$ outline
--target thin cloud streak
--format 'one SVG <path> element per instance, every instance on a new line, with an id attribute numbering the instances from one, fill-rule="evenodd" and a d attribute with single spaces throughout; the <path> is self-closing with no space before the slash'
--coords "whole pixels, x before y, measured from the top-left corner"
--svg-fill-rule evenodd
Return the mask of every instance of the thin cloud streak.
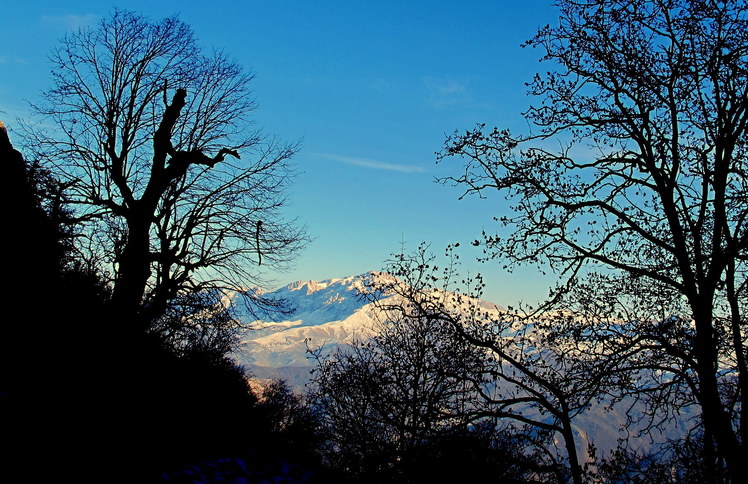
<path id="1" fill-rule="evenodd" d="M 10 59 L 6 57 L 2 56 L 0 56 L 0 64 L 8 64 L 12 63 L 13 64 L 28 65 L 29 63 L 27 59 L 23 58 L 16 58 Z"/>
<path id="2" fill-rule="evenodd" d="M 390 163 L 377 160 L 326 153 L 315 153 L 314 156 L 325 159 L 357 166 L 380 170 L 393 171 L 405 173 L 410 173 L 425 172 L 426 170 L 422 167 L 414 165 L 410 165 Z"/>
<path id="3" fill-rule="evenodd" d="M 76 30 L 82 27 L 92 25 L 98 20 L 99 16 L 91 13 L 81 15 L 73 14 L 58 15 L 54 16 L 44 15 L 41 19 L 45 24 L 49 24 L 61 26 L 69 30 Z"/>
<path id="4" fill-rule="evenodd" d="M 466 82 L 447 77 L 438 78 L 433 76 L 423 77 L 422 81 L 428 95 L 427 100 L 428 104 L 438 109 L 469 104 L 471 100 Z"/>

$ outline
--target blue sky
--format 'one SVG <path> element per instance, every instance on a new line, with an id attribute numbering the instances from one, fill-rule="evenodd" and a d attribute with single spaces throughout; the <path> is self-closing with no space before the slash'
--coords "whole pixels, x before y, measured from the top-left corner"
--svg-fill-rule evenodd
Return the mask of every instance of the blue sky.
<path id="1" fill-rule="evenodd" d="M 486 299 L 505 305 L 539 300 L 554 281 L 531 266 L 508 275 L 499 263 L 475 264 L 468 243 L 496 226 L 491 217 L 506 214 L 506 207 L 498 197 L 486 200 L 470 198 L 459 201 L 460 190 L 435 183 L 434 178 L 459 172 L 458 160 L 436 165 L 435 156 L 449 133 L 470 128 L 480 122 L 523 131 L 526 127 L 520 113 L 530 104 L 524 83 L 547 67 L 537 62 L 542 52 L 519 46 L 541 27 L 558 19 L 550 0 L 405 2 L 401 1 L 113 1 L 7 1 L 0 22 L 0 117 L 12 130 L 14 120 L 29 113 L 27 101 L 35 101 L 49 82 L 47 54 L 66 31 L 95 23 L 118 5 L 157 19 L 174 14 L 192 26 L 203 47 L 222 49 L 257 76 L 252 85 L 259 108 L 255 115 L 257 127 L 286 141 L 301 141 L 301 151 L 294 159 L 300 173 L 289 193 L 289 213 L 305 224 L 314 240 L 299 256 L 293 271 L 271 275 L 278 285 L 301 279 L 327 279 L 380 269 L 391 253 L 398 251 L 403 240 L 409 250 L 426 240 L 437 254 L 449 243 L 461 241 L 463 270 L 483 273 L 487 281 Z"/>

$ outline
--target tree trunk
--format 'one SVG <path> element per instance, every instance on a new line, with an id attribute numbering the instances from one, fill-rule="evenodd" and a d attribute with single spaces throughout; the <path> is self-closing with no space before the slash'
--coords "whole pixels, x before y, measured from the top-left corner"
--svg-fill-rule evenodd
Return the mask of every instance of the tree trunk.
<path id="1" fill-rule="evenodd" d="M 144 216 L 133 211 L 132 215 L 127 217 L 128 227 L 127 238 L 124 249 L 119 259 L 119 265 L 112 298 L 114 306 L 122 319 L 135 320 L 139 319 L 140 311 L 144 296 L 147 282 L 151 274 L 150 269 L 150 239 L 149 235 L 151 222 L 149 216 Z M 148 322 L 141 320 L 139 325 L 147 329 Z"/>
<path id="2" fill-rule="evenodd" d="M 154 135 L 154 155 L 149 179 L 141 199 L 132 201 L 127 215 L 125 215 L 128 231 L 124 249 L 119 259 L 119 266 L 113 294 L 113 303 L 122 318 L 142 320 L 137 326 L 147 330 L 150 322 L 148 317 L 141 311 L 147 283 L 150 276 L 150 232 L 158 201 L 173 180 L 177 178 L 187 169 L 188 162 L 167 172 L 166 165 L 167 157 L 174 152 L 171 140 L 171 132 L 184 104 L 187 93 L 185 89 L 177 89 L 171 103 L 167 106 L 159 126 Z"/>
<path id="3" fill-rule="evenodd" d="M 716 346 L 712 332 L 712 316 L 710 310 L 704 310 L 702 305 L 701 311 L 694 307 L 696 338 L 694 345 L 697 366 L 696 370 L 699 378 L 699 390 L 697 397 L 701 405 L 704 426 L 716 442 L 718 455 L 724 458 L 727 465 L 727 471 L 732 482 L 739 482 L 744 478 L 743 473 L 744 463 L 746 456 L 742 454 L 742 447 L 733 428 L 730 416 L 723 406 L 720 396 L 715 367 L 717 355 L 714 350 Z"/>
<path id="4" fill-rule="evenodd" d="M 583 484 L 583 476 L 582 469 L 579 463 L 578 455 L 575 443 L 571 421 L 568 417 L 568 408 L 562 404 L 562 408 L 563 416 L 561 417 L 562 429 L 562 434 L 568 457 L 569 466 L 571 473 L 573 484 Z"/>

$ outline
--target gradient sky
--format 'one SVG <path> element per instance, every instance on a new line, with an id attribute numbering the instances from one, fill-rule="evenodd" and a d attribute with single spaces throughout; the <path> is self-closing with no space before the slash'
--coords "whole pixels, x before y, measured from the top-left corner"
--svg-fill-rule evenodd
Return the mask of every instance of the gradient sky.
<path id="1" fill-rule="evenodd" d="M 468 243 L 496 226 L 491 218 L 507 212 L 500 198 L 458 200 L 460 190 L 435 183 L 435 178 L 459 172 L 458 160 L 435 164 L 435 152 L 441 148 L 447 133 L 467 129 L 480 122 L 521 131 L 527 129 L 520 113 L 529 106 L 525 83 L 546 66 L 537 62 L 543 52 L 519 46 L 543 25 L 558 21 L 551 0 L 497 1 L 234 1 L 33 1 L 5 2 L 0 20 L 0 118 L 9 126 L 12 139 L 14 121 L 29 114 L 28 101 L 35 101 L 50 81 L 47 54 L 66 31 L 92 25 L 118 5 L 156 19 L 175 14 L 192 26 L 203 47 L 222 49 L 255 75 L 254 92 L 259 108 L 254 117 L 259 128 L 286 141 L 301 141 L 301 151 L 294 159 L 300 173 L 290 191 L 289 213 L 305 224 L 314 240 L 300 255 L 292 272 L 270 275 L 278 286 L 295 280 L 340 277 L 381 269 L 386 259 L 404 243 L 409 251 L 425 240 L 439 254 L 448 243 L 461 242 L 463 270 L 467 273 L 483 272 L 488 284 L 485 298 L 507 306 L 522 301 L 532 303 L 545 296 L 554 279 L 531 267 L 508 274 L 501 269 L 502 263 L 476 264 Z"/>

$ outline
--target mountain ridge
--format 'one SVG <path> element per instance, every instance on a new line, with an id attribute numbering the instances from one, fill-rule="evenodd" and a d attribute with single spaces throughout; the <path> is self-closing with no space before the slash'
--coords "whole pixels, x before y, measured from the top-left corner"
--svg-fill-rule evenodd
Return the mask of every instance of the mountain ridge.
<path id="1" fill-rule="evenodd" d="M 371 299 L 364 295 L 379 283 L 396 281 L 394 276 L 384 272 L 370 271 L 359 275 L 321 280 L 299 280 L 262 295 L 266 297 L 285 301 L 292 309 L 281 317 L 258 320 L 248 312 L 239 312 L 238 317 L 245 329 L 240 333 L 240 345 L 234 356 L 238 362 L 251 370 L 255 366 L 274 368 L 306 366 L 312 367 L 315 363 L 308 358 L 307 348 L 320 348 L 327 352 L 342 344 L 348 344 L 357 339 L 365 339 L 372 335 L 378 322 L 377 316 L 380 312 Z M 477 304 L 484 310 L 503 311 L 503 307 L 485 300 L 477 300 Z M 396 296 L 380 295 L 380 302 Z"/>
<path id="2" fill-rule="evenodd" d="M 235 359 L 255 376 L 262 379 L 283 378 L 296 390 L 302 390 L 310 380 L 316 361 L 309 353 L 309 349 L 319 349 L 323 355 L 331 353 L 337 347 L 370 337 L 376 332 L 377 310 L 373 302 L 361 296 L 360 292 L 371 284 L 373 276 L 393 277 L 386 274 L 371 271 L 360 275 L 314 281 L 310 280 L 292 282 L 263 296 L 284 299 L 293 307 L 292 311 L 278 320 L 258 320 L 251 317 L 249 313 L 239 315 L 247 329 L 242 331 L 239 346 L 234 355 Z M 623 435 L 620 429 L 628 424 L 625 415 L 619 411 L 611 411 L 600 403 L 575 418 L 573 428 L 578 437 L 580 455 L 586 455 L 587 445 L 591 440 L 603 452 L 614 449 L 618 439 Z M 478 306 L 485 310 L 504 311 L 502 307 L 488 301 L 478 300 Z M 676 437 L 684 432 L 684 428 L 677 426 L 661 437 Z M 693 416 L 692 409 L 684 409 L 683 423 Z M 645 449 L 650 447 L 642 439 L 635 439 L 637 445 Z M 633 424 L 626 432 L 635 433 L 637 425 Z"/>
<path id="3" fill-rule="evenodd" d="M 240 345 L 234 356 L 238 362 L 251 370 L 255 367 L 275 368 L 292 367 L 311 367 L 315 364 L 307 358 L 307 348 L 321 347 L 331 351 L 335 346 L 352 342 L 354 338 L 365 338 L 371 336 L 375 310 L 370 302 L 360 294 L 376 273 L 372 271 L 360 275 L 316 281 L 310 280 L 293 282 L 274 291 L 264 294 L 265 297 L 281 299 L 291 306 L 292 310 L 280 319 L 256 320 L 248 313 L 239 313 L 239 319 L 247 329 L 240 333 Z"/>

